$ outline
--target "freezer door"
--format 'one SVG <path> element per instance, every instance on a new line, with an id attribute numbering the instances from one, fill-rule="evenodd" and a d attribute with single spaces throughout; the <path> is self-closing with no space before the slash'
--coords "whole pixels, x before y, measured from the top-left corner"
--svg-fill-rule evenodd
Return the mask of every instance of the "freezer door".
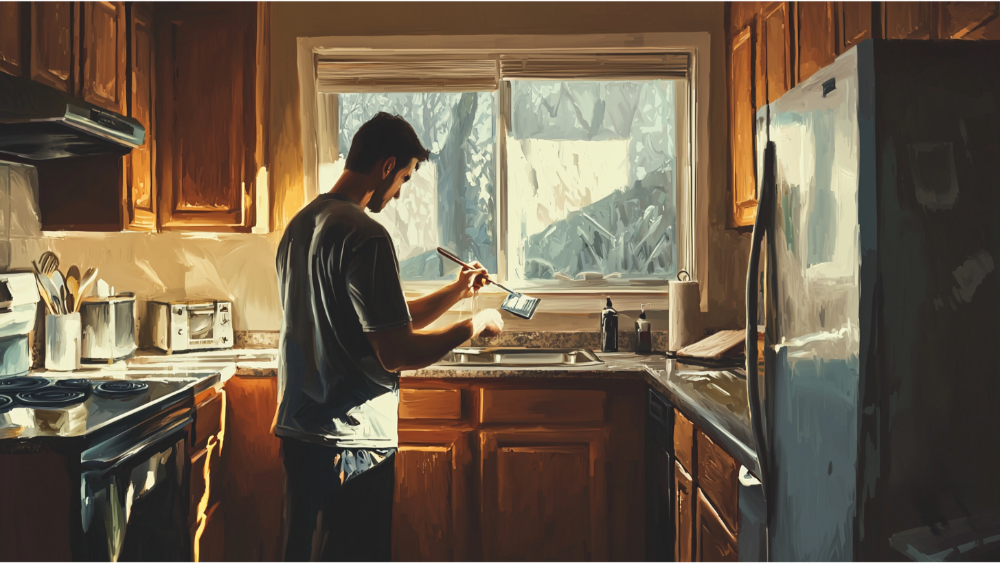
<path id="1" fill-rule="evenodd" d="M 771 464 L 771 481 L 768 485 L 770 550 L 771 560 L 852 560 L 857 447 L 857 404 L 859 341 L 859 246 L 858 201 L 859 153 L 857 51 L 853 49 L 769 106 L 768 137 L 776 146 L 776 181 L 772 225 L 766 240 L 766 374 L 761 385 Z"/>

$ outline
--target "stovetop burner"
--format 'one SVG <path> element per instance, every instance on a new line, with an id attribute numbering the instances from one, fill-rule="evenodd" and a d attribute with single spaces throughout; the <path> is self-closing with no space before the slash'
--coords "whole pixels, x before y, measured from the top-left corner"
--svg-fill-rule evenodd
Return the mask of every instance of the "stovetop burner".
<path id="1" fill-rule="evenodd" d="M 18 402 L 26 406 L 33 407 L 62 407 L 72 405 L 86 400 L 86 393 L 81 391 L 69 388 L 64 389 L 53 386 L 44 389 L 19 393 L 17 395 Z"/>
<path id="2" fill-rule="evenodd" d="M 13 404 L 13 400 L 9 396 L 5 395 L 0 395 L 0 412 L 2 412 Z"/>
<path id="3" fill-rule="evenodd" d="M 0 379 L 0 393 L 17 393 L 34 390 L 45 386 L 49 384 L 50 380 L 40 377 L 16 376 Z"/>
<path id="4" fill-rule="evenodd" d="M 55 385 L 67 388 L 82 390 L 89 390 L 92 386 L 91 380 L 83 378 L 76 378 L 72 379 L 68 379 L 58 380 Z"/>
<path id="5" fill-rule="evenodd" d="M 94 388 L 95 393 L 109 398 L 124 397 L 141 394 L 147 391 L 149 387 L 147 383 L 134 381 L 112 381 L 102 383 Z"/>

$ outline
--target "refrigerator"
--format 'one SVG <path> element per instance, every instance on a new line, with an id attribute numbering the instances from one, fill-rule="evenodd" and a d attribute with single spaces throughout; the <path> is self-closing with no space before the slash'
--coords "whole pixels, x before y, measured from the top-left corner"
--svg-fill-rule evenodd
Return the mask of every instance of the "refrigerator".
<path id="1" fill-rule="evenodd" d="M 755 132 L 759 202 L 747 281 L 747 367 L 756 366 L 758 330 L 764 333 L 762 368 L 747 370 L 748 398 L 766 505 L 767 555 L 770 560 L 939 560 L 997 558 L 1000 535 L 1000 283 L 996 266 L 1000 255 L 1000 47 L 995 42 L 865 40 L 757 113 Z"/>

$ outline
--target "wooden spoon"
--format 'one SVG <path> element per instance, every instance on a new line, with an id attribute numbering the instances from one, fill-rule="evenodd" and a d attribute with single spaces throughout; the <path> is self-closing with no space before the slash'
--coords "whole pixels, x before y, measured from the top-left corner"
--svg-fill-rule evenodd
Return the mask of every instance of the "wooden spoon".
<path id="1" fill-rule="evenodd" d="M 89 268 L 81 279 L 78 295 L 78 298 L 75 304 L 75 308 L 74 312 L 79 311 L 80 304 L 92 284 L 96 278 L 97 274 L 97 268 Z"/>
<path id="2" fill-rule="evenodd" d="M 76 305 L 80 298 L 80 273 L 79 269 L 76 265 L 72 265 L 68 270 L 65 280 L 68 294 L 69 294 L 69 308 L 71 312 L 75 312 L 79 309 Z"/>

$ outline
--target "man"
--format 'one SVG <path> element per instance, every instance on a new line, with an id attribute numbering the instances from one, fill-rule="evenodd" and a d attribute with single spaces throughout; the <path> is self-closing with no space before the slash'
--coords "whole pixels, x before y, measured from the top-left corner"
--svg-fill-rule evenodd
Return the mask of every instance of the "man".
<path id="1" fill-rule="evenodd" d="M 281 439 L 286 476 L 285 561 L 390 560 L 391 516 L 394 487 L 394 455 L 397 445 L 398 371 L 428 366 L 471 337 L 499 335 L 503 322 L 495 309 L 438 330 L 423 330 L 457 302 L 483 286 L 487 273 L 478 263 L 438 291 L 408 303 L 404 298 L 393 244 L 386 230 L 363 211 L 377 213 L 400 194 L 400 188 L 429 155 L 410 125 L 401 118 L 381 112 L 361 127 L 353 140 L 342 176 L 330 191 L 304 207 L 289 223 L 278 249 L 277 266 L 284 317 L 280 339 L 279 402 L 274 431 Z"/>

